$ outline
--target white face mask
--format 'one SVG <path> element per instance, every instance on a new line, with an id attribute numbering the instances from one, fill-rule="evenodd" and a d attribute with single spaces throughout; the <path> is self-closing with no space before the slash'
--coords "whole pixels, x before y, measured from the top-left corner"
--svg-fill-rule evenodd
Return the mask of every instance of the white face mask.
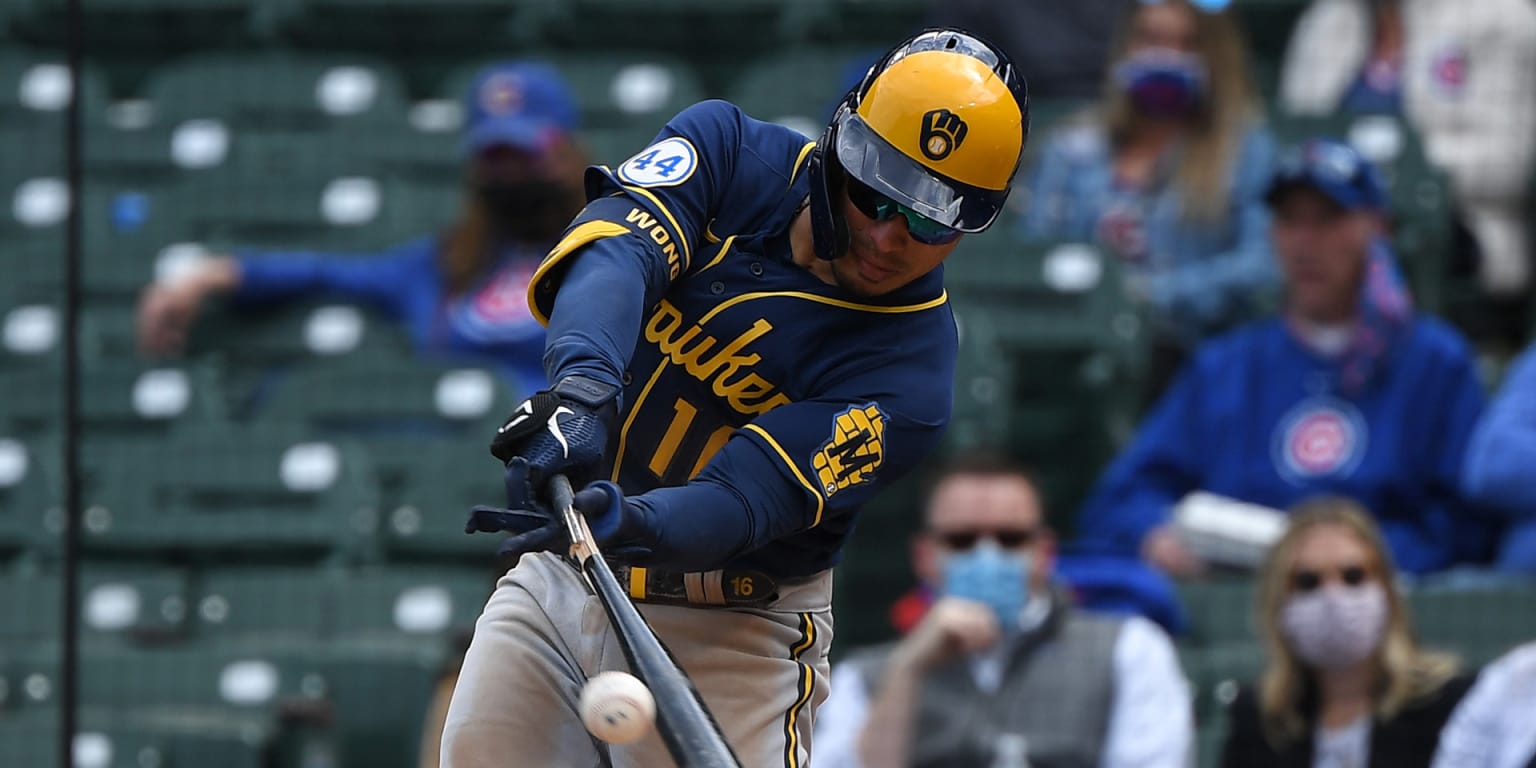
<path id="1" fill-rule="evenodd" d="M 1386 626 L 1388 610 L 1385 590 L 1380 584 L 1373 582 L 1354 586 L 1330 584 L 1309 592 L 1292 595 L 1283 606 L 1280 618 L 1281 629 L 1291 648 L 1302 661 L 1319 669 L 1330 670 L 1346 668 L 1370 657 L 1380 645 Z"/>

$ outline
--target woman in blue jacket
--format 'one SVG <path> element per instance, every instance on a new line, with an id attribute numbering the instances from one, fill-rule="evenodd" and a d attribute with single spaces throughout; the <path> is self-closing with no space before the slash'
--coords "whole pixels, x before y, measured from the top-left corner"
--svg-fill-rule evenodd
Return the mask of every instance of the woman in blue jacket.
<path id="1" fill-rule="evenodd" d="M 403 324 L 418 351 L 428 357 L 472 359 L 503 369 L 515 391 L 535 391 L 545 385 L 542 362 L 544 331 L 527 310 L 526 288 L 537 265 L 584 202 L 579 179 L 587 160 L 573 139 L 579 118 L 573 97 L 554 69 L 542 64 L 511 62 L 490 66 L 477 77 L 466 103 L 466 193 L 459 219 L 446 231 L 414 240 L 382 253 L 355 257 L 313 252 L 245 252 L 208 259 L 188 275 L 147 288 L 138 310 L 138 336 L 144 353 L 159 356 L 179 354 L 200 306 L 209 296 L 226 295 L 242 304 L 324 294 L 367 303 Z"/>
<path id="2" fill-rule="evenodd" d="M 1227 12 L 1205 10 L 1186 0 L 1134 3 L 1111 59 L 1111 79 L 1100 106 L 1068 122 L 1051 139 L 1029 175 L 1027 205 L 1022 224 L 1026 239 L 1093 241 L 1125 263 L 1133 294 L 1146 303 L 1154 332 L 1153 392 L 1158 391 L 1197 342 L 1247 316 L 1278 283 L 1267 241 L 1268 216 L 1261 197 L 1273 165 L 1273 140 L 1262 126 L 1240 33 Z"/>
<path id="3" fill-rule="evenodd" d="M 1267 195 L 1274 216 L 1273 243 L 1287 285 L 1282 313 L 1203 344 L 1143 424 L 1133 442 L 1105 472 L 1082 512 L 1078 528 L 1088 549 L 1136 555 L 1175 575 L 1193 575 L 1204 567 L 1169 527 L 1171 509 L 1183 496 L 1198 490 L 1276 509 L 1287 509 L 1306 497 L 1324 493 L 1352 498 L 1372 512 L 1402 571 L 1417 574 L 1438 570 L 1479 554 L 1489 545 L 1487 524 L 1460 503 L 1461 471 L 1467 443 L 1484 403 L 1468 344 L 1445 323 L 1415 315 L 1383 235 L 1385 195 L 1372 167 L 1346 144 L 1312 140 L 1283 161 Z"/>

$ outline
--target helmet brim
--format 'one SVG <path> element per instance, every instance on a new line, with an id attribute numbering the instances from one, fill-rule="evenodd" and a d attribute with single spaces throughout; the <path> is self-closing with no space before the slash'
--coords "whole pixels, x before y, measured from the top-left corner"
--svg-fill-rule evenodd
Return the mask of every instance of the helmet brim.
<path id="1" fill-rule="evenodd" d="M 844 111 L 838 118 L 835 134 L 835 154 L 838 161 L 850 176 L 930 219 L 959 231 L 973 233 L 986 230 L 999 215 L 1009 195 L 1009 189 L 991 190 L 965 184 L 936 173 L 901 152 L 880 136 L 856 112 Z"/>

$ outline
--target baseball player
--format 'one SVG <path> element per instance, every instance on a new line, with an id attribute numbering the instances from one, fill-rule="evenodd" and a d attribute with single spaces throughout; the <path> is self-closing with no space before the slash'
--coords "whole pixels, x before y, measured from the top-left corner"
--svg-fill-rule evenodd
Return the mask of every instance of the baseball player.
<path id="1" fill-rule="evenodd" d="M 529 305 L 548 330 L 545 364 L 554 386 L 522 403 L 495 436 L 491 451 L 506 464 L 507 508 L 476 508 L 470 529 L 513 531 L 504 550 L 521 555 L 484 608 L 448 713 L 441 758 L 449 768 L 671 764 L 657 735 L 623 747 L 599 744 L 581 726 L 576 705 L 585 678 L 626 664 L 599 602 L 562 554 L 569 543 L 544 499 L 547 478 L 564 473 L 580 490 L 575 501 L 641 612 L 695 683 L 744 766 L 806 765 L 815 709 L 827 693 L 832 568 L 864 502 L 915 466 L 938 443 L 949 416 L 957 340 L 940 266 L 964 234 L 987 230 L 1003 207 L 1029 131 L 1026 86 L 1003 52 L 965 32 L 937 28 L 910 38 L 889 51 L 845 98 L 819 141 L 749 117 L 725 101 L 702 102 L 673 117 L 651 145 L 617 167 L 587 170 L 587 205 L 543 263 L 530 286 Z"/>

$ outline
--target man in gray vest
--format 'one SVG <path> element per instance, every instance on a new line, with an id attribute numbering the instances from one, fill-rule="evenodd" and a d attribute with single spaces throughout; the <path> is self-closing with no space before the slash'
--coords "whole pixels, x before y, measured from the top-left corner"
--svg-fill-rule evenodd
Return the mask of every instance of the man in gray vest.
<path id="1" fill-rule="evenodd" d="M 1178 768 L 1189 764 L 1193 731 L 1190 693 L 1170 640 L 1146 619 L 1095 615 L 1073 609 L 1069 596 L 1052 585 L 1054 537 L 1045 525 L 1039 497 L 1027 474 L 997 458 L 972 454 L 944 469 L 928 498 L 925 529 L 913 539 L 913 568 L 935 601 L 917 625 L 898 642 L 855 652 L 833 669 L 830 696 L 819 713 L 815 734 L 817 768 L 968 768 L 1106 768 L 1115 767 Z"/>

